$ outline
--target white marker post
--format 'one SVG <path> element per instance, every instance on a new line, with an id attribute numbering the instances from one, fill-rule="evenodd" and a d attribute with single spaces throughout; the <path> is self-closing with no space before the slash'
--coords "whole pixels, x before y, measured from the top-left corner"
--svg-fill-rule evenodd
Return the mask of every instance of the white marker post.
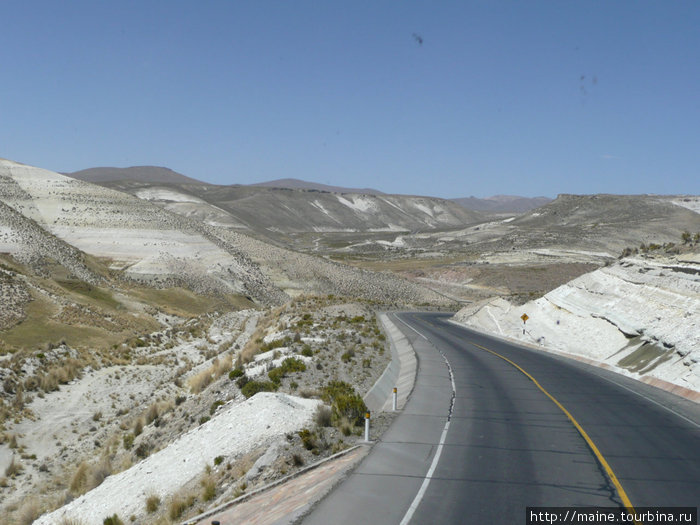
<path id="1" fill-rule="evenodd" d="M 523 322 L 523 335 L 525 335 L 526 330 L 525 325 L 526 327 L 526 322 L 529 318 L 529 316 L 525 313 L 522 314 L 521 318 Z"/>
<path id="2" fill-rule="evenodd" d="M 392 403 L 392 410 L 395 411 L 397 410 L 397 387 L 395 387 L 393 388 Z"/>
<path id="3" fill-rule="evenodd" d="M 370 413 L 368 410 L 365 415 L 365 441 L 369 443 L 369 439 L 370 435 L 369 433 L 370 427 Z"/>

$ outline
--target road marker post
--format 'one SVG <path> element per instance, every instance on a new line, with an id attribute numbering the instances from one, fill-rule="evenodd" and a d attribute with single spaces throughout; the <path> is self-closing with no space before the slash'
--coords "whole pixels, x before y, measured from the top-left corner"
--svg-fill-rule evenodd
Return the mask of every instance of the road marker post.
<path id="1" fill-rule="evenodd" d="M 524 335 L 526 331 L 525 326 L 526 326 L 526 322 L 529 318 L 529 316 L 525 313 L 522 314 L 521 318 L 523 322 L 523 335 Z"/>
<path id="2" fill-rule="evenodd" d="M 369 434 L 370 426 L 370 413 L 368 410 L 365 414 L 365 442 L 369 442 L 370 432 Z"/>
<path id="3" fill-rule="evenodd" d="M 394 387 L 393 389 L 392 400 L 392 410 L 395 411 L 397 410 L 397 387 Z"/>

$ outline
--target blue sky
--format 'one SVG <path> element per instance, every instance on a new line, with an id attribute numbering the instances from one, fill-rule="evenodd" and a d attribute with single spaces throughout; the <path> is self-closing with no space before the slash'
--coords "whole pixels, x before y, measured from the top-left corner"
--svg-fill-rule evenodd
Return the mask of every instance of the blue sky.
<path id="1" fill-rule="evenodd" d="M 290 177 L 352 187 L 372 187 L 387 192 L 455 197 L 506 194 L 554 196 L 559 193 L 700 193 L 700 2 L 642 1 L 325 2 L 149 1 L 4 1 L 0 5 L 0 66 L 0 156 L 64 173 L 94 166 L 160 165 L 215 184 L 243 184 Z"/>

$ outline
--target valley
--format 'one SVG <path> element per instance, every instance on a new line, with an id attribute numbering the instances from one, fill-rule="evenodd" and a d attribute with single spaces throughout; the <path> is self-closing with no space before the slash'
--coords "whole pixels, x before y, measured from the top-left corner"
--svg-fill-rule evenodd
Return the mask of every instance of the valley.
<path id="1" fill-rule="evenodd" d="M 505 199 L 472 210 L 453 200 L 328 187 L 226 186 L 206 184 L 160 167 L 80 171 L 84 180 L 0 158 L 0 513 L 7 524 L 99 523 L 113 514 L 133 523 L 176 523 L 361 442 L 365 398 L 391 360 L 390 346 L 376 314 L 393 310 L 449 311 L 466 326 L 594 363 L 695 400 L 699 389 L 700 286 L 700 197 L 687 195 L 564 195 L 534 203 Z M 391 413 L 377 415 L 377 432 L 391 424 Z M 524 334 L 521 314 L 529 314 Z"/>

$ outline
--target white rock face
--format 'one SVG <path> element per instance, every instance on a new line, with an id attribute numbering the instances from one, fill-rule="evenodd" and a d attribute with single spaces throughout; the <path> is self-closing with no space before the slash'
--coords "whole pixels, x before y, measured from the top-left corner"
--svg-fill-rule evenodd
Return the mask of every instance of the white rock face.
<path id="1" fill-rule="evenodd" d="M 209 421 L 187 433 L 171 445 L 147 458 L 125 471 L 107 478 L 101 485 L 54 512 L 44 515 L 35 521 L 35 525 L 54 525 L 65 518 L 82 520 L 86 523 L 102 523 L 103 519 L 116 513 L 120 516 L 144 515 L 146 498 L 154 493 L 164 500 L 204 471 L 206 465 L 212 465 L 218 455 L 231 456 L 244 454 L 265 443 L 275 440 L 289 432 L 297 431 L 309 423 L 320 401 L 296 397 L 278 393 L 259 393 L 242 403 L 228 406 Z"/>
<path id="2" fill-rule="evenodd" d="M 35 251 L 39 250 L 41 242 L 30 242 L 25 239 L 30 226 L 26 225 L 26 217 L 36 222 L 35 229 L 50 232 L 68 245 L 88 254 L 109 259 L 111 268 L 122 270 L 129 276 L 138 280 L 166 282 L 173 278 L 199 291 L 219 290 L 228 293 L 252 293 L 247 284 L 255 270 L 243 258 L 219 245 L 194 222 L 130 195 L 38 168 L 0 158 L 0 194 L 1 204 L 8 207 L 4 214 L 0 208 L 0 247 L 11 253 L 27 251 L 27 245 Z M 194 198 L 177 192 L 152 190 L 145 197 L 149 199 L 170 198 L 177 204 L 190 205 Z M 13 212 L 25 221 L 18 225 L 11 222 Z"/>
<path id="3" fill-rule="evenodd" d="M 646 376 L 659 379 L 696 391 L 700 391 L 700 272 L 700 264 L 667 260 L 630 259 L 586 274 L 552 291 L 541 298 L 517 307 L 500 298 L 469 305 L 456 314 L 455 320 L 467 326 L 540 345 L 544 348 L 578 355 L 611 365 L 621 372 L 637 377 Z M 523 313 L 529 316 L 523 333 Z"/>

